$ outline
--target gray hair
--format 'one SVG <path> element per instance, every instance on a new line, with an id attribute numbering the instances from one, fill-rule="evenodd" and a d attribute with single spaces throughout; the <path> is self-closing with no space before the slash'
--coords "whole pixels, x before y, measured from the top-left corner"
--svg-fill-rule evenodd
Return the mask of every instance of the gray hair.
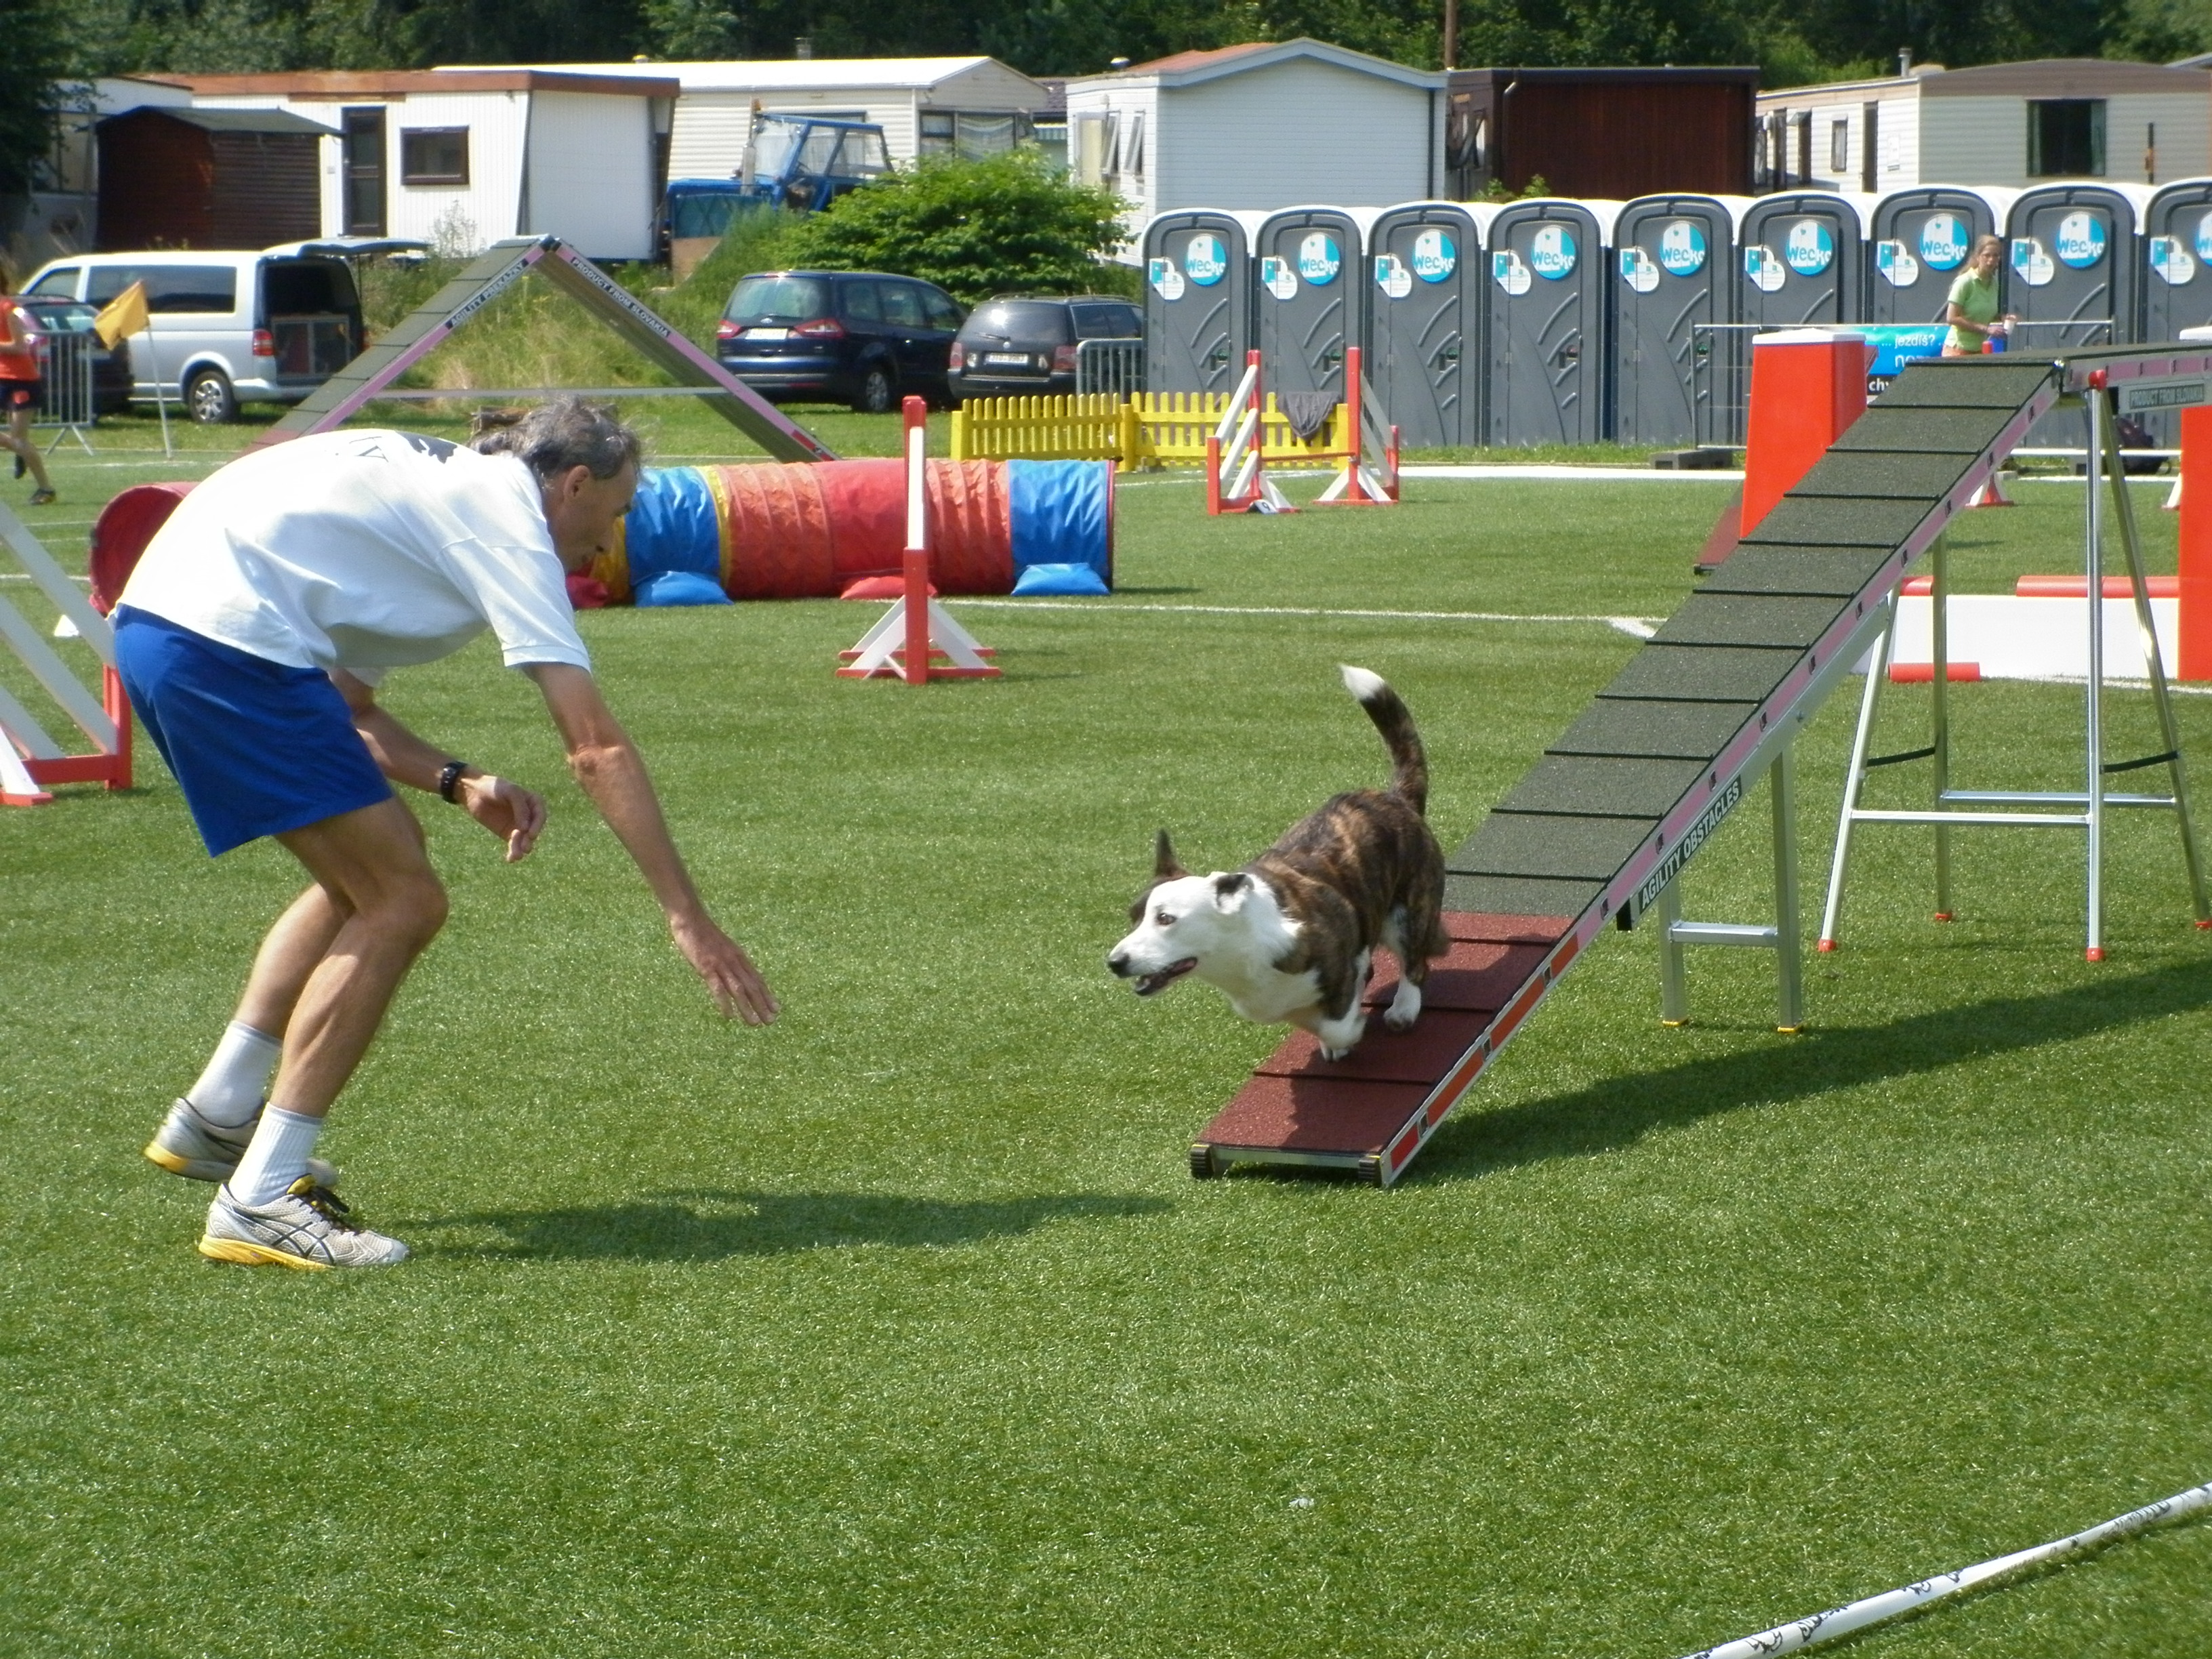
<path id="1" fill-rule="evenodd" d="M 485 454 L 514 454 L 544 483 L 580 465 L 587 468 L 595 478 L 611 478 L 627 466 L 641 465 L 643 445 L 640 434 L 622 422 L 612 407 L 568 396 L 525 410 L 483 409 L 474 416 L 469 447 Z"/>

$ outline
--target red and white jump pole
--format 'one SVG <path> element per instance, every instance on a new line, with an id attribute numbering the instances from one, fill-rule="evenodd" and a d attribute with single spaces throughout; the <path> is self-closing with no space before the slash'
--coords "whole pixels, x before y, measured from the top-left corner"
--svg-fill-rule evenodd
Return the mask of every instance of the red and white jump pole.
<path id="1" fill-rule="evenodd" d="M 903 401 L 903 447 L 906 472 L 906 540 L 902 559 L 903 593 L 852 650 L 841 653 L 846 663 L 836 672 L 847 678 L 898 677 L 913 685 L 925 684 L 932 678 L 999 678 L 1000 670 L 985 659 L 988 653 L 932 597 L 929 571 L 929 522 L 927 476 L 927 404 L 919 396 Z M 933 655 L 945 659 L 942 664 L 933 664 Z"/>
<path id="2" fill-rule="evenodd" d="M 1378 447 L 1382 452 L 1379 468 L 1367 465 L 1368 410 L 1363 348 L 1353 344 L 1346 348 L 1346 412 L 1348 434 L 1344 470 L 1316 501 L 1315 505 L 1382 506 L 1396 504 L 1399 488 L 1397 428 L 1389 427 L 1386 438 L 1378 431 Z"/>

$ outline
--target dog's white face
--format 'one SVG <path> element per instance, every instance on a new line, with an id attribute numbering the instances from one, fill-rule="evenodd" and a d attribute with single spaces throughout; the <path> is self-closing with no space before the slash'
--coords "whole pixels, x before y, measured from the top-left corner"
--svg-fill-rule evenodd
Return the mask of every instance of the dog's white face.
<path id="1" fill-rule="evenodd" d="M 1109 969 L 1121 977 L 1135 979 L 1138 995 L 1152 996 L 1185 975 L 1201 969 L 1209 959 L 1238 945 L 1251 932 L 1242 913 L 1253 889 L 1249 876 L 1238 872 L 1205 876 L 1181 875 L 1158 882 L 1139 903 L 1136 926 L 1109 952 Z"/>

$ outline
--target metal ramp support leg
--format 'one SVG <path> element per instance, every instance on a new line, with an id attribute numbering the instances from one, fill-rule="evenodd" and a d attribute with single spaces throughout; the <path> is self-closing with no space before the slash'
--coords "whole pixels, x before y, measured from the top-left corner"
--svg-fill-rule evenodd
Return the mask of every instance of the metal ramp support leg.
<path id="1" fill-rule="evenodd" d="M 1695 945 L 1772 949 L 1778 955 L 1777 1030 L 1791 1034 L 1802 1029 L 1802 964 L 1796 831 L 1794 744 L 1783 746 L 1770 771 L 1776 922 L 1771 926 L 1685 921 L 1681 917 L 1679 873 L 1659 894 L 1655 907 L 1660 924 L 1659 946 L 1662 1024 L 1680 1026 L 1690 1019 L 1685 947 Z"/>
<path id="2" fill-rule="evenodd" d="M 2094 459 L 2085 504 L 2084 558 L 2087 665 L 2084 708 L 2084 787 L 2079 791 L 1965 790 L 1951 787 L 1948 704 L 1947 562 L 1941 538 L 1931 546 L 1931 743 L 1924 748 L 1877 757 L 1870 753 L 1880 697 L 1893 647 L 1897 615 L 1895 599 L 1881 641 L 1868 658 L 1868 678 L 1848 768 L 1819 947 L 1826 952 L 1837 947 L 1846 870 L 1856 825 L 1870 823 L 1926 823 L 1935 828 L 1936 920 L 1948 922 L 1954 915 L 1948 831 L 1956 825 L 2081 829 L 2086 835 L 2085 956 L 2091 962 L 2103 960 L 2103 832 L 2108 808 L 2150 808 L 2176 812 L 2197 927 L 2212 928 L 2202 855 L 2188 802 L 2185 773 L 2160 650 L 2151 621 L 2146 574 L 2106 386 L 2094 382 L 2084 394 L 2089 453 Z M 2108 763 L 2104 759 L 2104 503 L 2099 473 L 2112 489 L 2141 641 L 2163 751 L 2137 759 Z M 1933 802 L 1928 810 L 1876 810 L 1861 806 L 1866 774 L 1874 768 L 1924 758 L 1932 761 Z M 2106 786 L 2110 775 L 2161 764 L 2167 768 L 2171 791 L 2163 795 L 2115 792 Z"/>

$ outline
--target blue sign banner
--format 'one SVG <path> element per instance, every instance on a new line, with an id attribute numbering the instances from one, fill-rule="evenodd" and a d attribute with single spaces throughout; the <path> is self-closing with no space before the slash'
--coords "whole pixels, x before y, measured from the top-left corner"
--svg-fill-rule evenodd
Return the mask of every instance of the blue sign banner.
<path id="1" fill-rule="evenodd" d="M 1852 325 L 1853 331 L 1863 334 L 1876 353 L 1867 371 L 1869 378 L 1893 378 L 1908 362 L 1940 356 L 1948 329 L 1943 323 L 1904 325 Z"/>

